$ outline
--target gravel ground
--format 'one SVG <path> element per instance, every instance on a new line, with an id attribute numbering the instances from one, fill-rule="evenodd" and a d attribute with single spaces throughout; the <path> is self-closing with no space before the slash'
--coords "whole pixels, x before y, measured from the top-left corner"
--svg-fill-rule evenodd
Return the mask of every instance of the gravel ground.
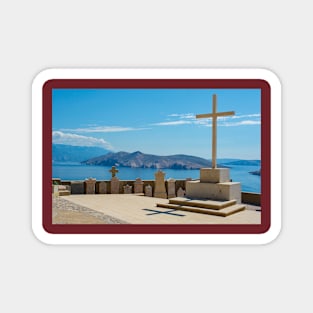
<path id="1" fill-rule="evenodd" d="M 52 199 L 53 224 L 129 224 L 129 223 L 102 213 L 73 203 L 67 200 L 63 197 L 57 197 L 53 196 Z"/>

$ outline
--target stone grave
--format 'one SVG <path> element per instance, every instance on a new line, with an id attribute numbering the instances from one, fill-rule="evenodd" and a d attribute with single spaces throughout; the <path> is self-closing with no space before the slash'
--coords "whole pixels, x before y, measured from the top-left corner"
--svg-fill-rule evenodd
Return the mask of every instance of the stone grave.
<path id="1" fill-rule="evenodd" d="M 112 177 L 111 180 L 111 194 L 119 194 L 120 181 L 119 180 L 117 177 Z"/>
<path id="2" fill-rule="evenodd" d="M 84 182 L 82 181 L 71 181 L 71 194 L 83 194 L 85 193 Z"/>
<path id="3" fill-rule="evenodd" d="M 92 178 L 89 178 L 85 180 L 85 184 L 86 188 L 85 187 L 86 194 L 95 194 L 95 191 L 96 179 Z"/>
<path id="4" fill-rule="evenodd" d="M 152 186 L 150 185 L 146 185 L 144 189 L 145 191 L 145 196 L 152 197 L 153 193 L 152 192 Z"/>
<path id="5" fill-rule="evenodd" d="M 185 190 L 181 187 L 180 186 L 177 192 L 177 197 L 184 197 L 185 195 Z"/>
<path id="6" fill-rule="evenodd" d="M 176 196 L 176 191 L 175 186 L 176 180 L 172 178 L 171 178 L 167 180 L 168 199 L 173 198 L 177 197 Z"/>
<path id="7" fill-rule="evenodd" d="M 139 194 L 143 193 L 143 186 L 144 184 L 140 178 L 137 178 L 134 183 L 134 193 L 141 193 Z"/>
<path id="8" fill-rule="evenodd" d="M 127 184 L 124 186 L 123 185 L 124 194 L 131 194 L 132 192 L 132 186 L 131 186 Z"/>
<path id="9" fill-rule="evenodd" d="M 163 198 L 167 199 L 167 195 L 166 190 L 164 176 L 165 178 L 165 173 L 160 170 L 158 170 L 155 174 L 155 184 L 154 193 L 154 197 L 161 198 Z"/>
<path id="10" fill-rule="evenodd" d="M 116 173 L 120 172 L 115 168 L 117 167 L 113 166 L 112 166 L 111 170 L 108 171 L 112 174 L 110 187 L 111 189 L 111 194 L 119 194 L 120 186 L 120 182 L 118 178 L 117 176 L 116 178 Z"/>
<path id="11" fill-rule="evenodd" d="M 98 188 L 98 193 L 101 194 L 106 194 L 107 192 L 107 183 L 104 181 L 100 182 L 99 181 Z"/>

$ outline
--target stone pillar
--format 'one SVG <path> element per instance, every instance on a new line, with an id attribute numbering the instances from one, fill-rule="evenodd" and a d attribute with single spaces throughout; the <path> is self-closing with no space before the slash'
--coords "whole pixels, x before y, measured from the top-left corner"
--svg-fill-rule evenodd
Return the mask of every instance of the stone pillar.
<path id="1" fill-rule="evenodd" d="M 152 186 L 151 185 L 147 185 L 146 187 L 145 185 L 145 196 L 152 197 Z"/>
<path id="2" fill-rule="evenodd" d="M 123 186 L 124 192 L 124 194 L 131 194 L 132 192 L 132 186 L 131 186 L 127 184 L 128 185 Z"/>
<path id="3" fill-rule="evenodd" d="M 118 178 L 115 176 L 116 177 L 112 177 L 111 182 L 111 194 L 119 194 L 119 187 L 120 183 Z"/>
<path id="4" fill-rule="evenodd" d="M 140 178 L 137 178 L 134 184 L 134 193 L 143 193 L 143 184 L 144 184 Z"/>
<path id="5" fill-rule="evenodd" d="M 95 191 L 96 179 L 92 178 L 89 178 L 85 180 L 86 192 L 86 194 L 95 194 Z"/>
<path id="6" fill-rule="evenodd" d="M 155 173 L 155 184 L 154 197 L 160 198 L 164 198 L 167 199 L 167 195 L 166 191 L 164 178 L 165 174 L 165 173 L 160 170 Z"/>
<path id="7" fill-rule="evenodd" d="M 107 192 L 107 183 L 103 181 L 101 183 L 100 181 L 98 188 L 99 186 L 99 194 L 106 194 Z"/>
<path id="8" fill-rule="evenodd" d="M 176 191 L 175 184 L 176 180 L 172 178 L 171 178 L 167 180 L 168 197 L 168 199 L 173 198 L 177 197 L 176 196 Z"/>

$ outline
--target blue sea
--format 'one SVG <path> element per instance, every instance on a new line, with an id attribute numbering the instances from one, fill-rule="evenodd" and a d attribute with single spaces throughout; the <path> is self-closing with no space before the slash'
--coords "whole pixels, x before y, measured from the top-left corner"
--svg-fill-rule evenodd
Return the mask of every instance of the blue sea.
<path id="1" fill-rule="evenodd" d="M 84 180 L 91 177 L 100 180 L 111 180 L 111 174 L 109 171 L 111 167 L 104 166 L 82 165 L 79 163 L 53 163 L 52 170 L 52 174 L 53 178 L 59 178 L 62 180 Z M 250 171 L 259 170 L 259 166 L 254 166 L 232 165 L 230 169 L 230 178 L 235 182 L 241 182 L 241 191 L 261 193 L 261 176 L 249 174 Z M 154 174 L 158 170 L 154 169 L 140 168 L 118 167 L 119 172 L 116 174 L 120 180 L 134 180 L 139 177 L 143 180 L 155 180 Z M 185 179 L 187 178 L 198 179 L 200 174 L 198 170 L 187 170 L 163 169 L 161 170 L 166 173 L 165 179 L 173 178 L 176 179 Z"/>

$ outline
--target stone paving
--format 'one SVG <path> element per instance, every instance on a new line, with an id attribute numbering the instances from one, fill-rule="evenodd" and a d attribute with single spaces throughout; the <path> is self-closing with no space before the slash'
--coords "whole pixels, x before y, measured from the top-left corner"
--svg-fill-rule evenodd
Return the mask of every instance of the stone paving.
<path id="1" fill-rule="evenodd" d="M 86 194 L 82 195 L 73 195 L 61 197 L 53 197 L 53 223 L 56 224 L 148 224 L 261 224 L 261 216 L 260 207 L 247 205 L 246 210 L 226 217 L 214 216 L 197 213 L 156 207 L 156 203 L 168 203 L 168 199 L 140 196 L 133 194 L 105 194 L 89 195 Z"/>
<path id="2" fill-rule="evenodd" d="M 74 203 L 65 199 L 68 197 L 53 197 L 52 201 L 53 215 L 53 224 L 128 224 L 127 222 L 88 208 Z"/>

